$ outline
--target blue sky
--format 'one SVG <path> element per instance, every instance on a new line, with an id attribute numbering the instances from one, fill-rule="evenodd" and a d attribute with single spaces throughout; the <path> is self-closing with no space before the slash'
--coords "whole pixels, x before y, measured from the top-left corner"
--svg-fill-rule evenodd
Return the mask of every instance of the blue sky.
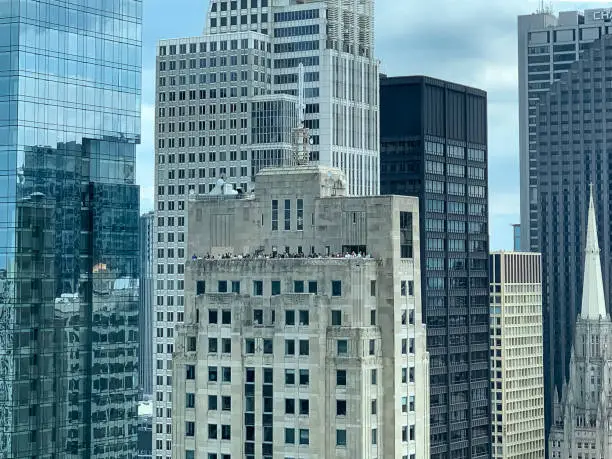
<path id="1" fill-rule="evenodd" d="M 489 165 L 491 249 L 512 249 L 512 233 L 510 225 L 519 221 L 518 120 L 517 48 L 516 27 L 517 15 L 534 12 L 540 2 L 536 0 L 376 0 L 376 55 L 381 61 L 381 70 L 389 76 L 419 74 L 445 79 L 483 89 L 488 92 L 489 110 Z M 155 50 L 158 39 L 200 35 L 202 31 L 208 0 L 145 0 L 144 5 L 143 32 L 143 81 L 142 144 L 139 148 L 137 177 L 141 188 L 141 211 L 152 210 L 154 169 L 153 150 L 155 63 Z M 612 6 L 609 2 L 584 2 L 558 1 L 551 3 L 555 11 Z"/>

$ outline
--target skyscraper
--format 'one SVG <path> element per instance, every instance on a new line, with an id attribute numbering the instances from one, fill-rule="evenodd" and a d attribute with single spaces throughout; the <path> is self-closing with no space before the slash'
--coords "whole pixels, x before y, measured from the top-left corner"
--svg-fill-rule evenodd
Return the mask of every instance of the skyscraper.
<path id="1" fill-rule="evenodd" d="M 562 390 L 570 375 L 570 358 L 582 290 L 583 247 L 587 230 L 587 217 L 583 209 L 587 208 L 590 182 L 594 184 L 594 204 L 600 229 L 610 227 L 612 196 L 610 189 L 611 153 L 612 131 L 609 127 L 612 91 L 610 84 L 612 77 L 612 37 L 606 36 L 591 44 L 558 82 L 554 83 L 538 107 L 537 149 L 538 155 L 536 174 L 539 189 L 538 198 L 538 235 L 542 253 L 544 317 L 544 354 L 547 419 L 550 427 L 553 401 Z M 607 299 L 611 292 L 612 243 L 606 231 L 602 231 L 600 242 L 604 291 Z"/>
<path id="2" fill-rule="evenodd" d="M 187 263 L 185 324 L 178 327 L 173 377 L 173 458 L 180 459 L 199 457 L 235 457 L 271 459 L 275 457 L 350 458 L 402 458 L 429 459 L 428 358 L 425 348 L 425 330 L 420 319 L 418 200 L 410 196 L 349 197 L 345 175 L 337 168 L 308 165 L 262 170 L 257 176 L 258 189 L 252 195 L 223 195 L 217 190 L 189 201 L 189 251 L 200 256 Z M 247 221 L 251 231 L 222 231 L 224 227 L 234 228 Z"/>
<path id="3" fill-rule="evenodd" d="M 154 240 L 154 212 L 152 211 L 140 216 L 139 239 L 140 272 L 139 323 L 139 382 L 143 395 L 151 396 L 153 392 L 153 325 L 154 303 L 154 254 L 153 250 Z"/>
<path id="4" fill-rule="evenodd" d="M 427 328 L 427 348 L 430 354 L 431 418 L 431 458 L 490 458 L 489 375 L 489 325 L 487 163 L 487 97 L 484 91 L 422 76 L 381 78 L 381 190 L 383 194 L 398 194 L 418 196 L 420 205 L 420 219 L 423 311 Z"/>
<path id="5" fill-rule="evenodd" d="M 538 181 L 536 176 L 537 158 L 537 122 L 536 111 L 540 97 L 547 92 L 551 84 L 562 76 L 579 57 L 581 52 L 588 47 L 591 42 L 612 31 L 612 17 L 608 9 L 591 9 L 583 12 L 573 11 L 559 12 L 557 17 L 550 11 L 540 11 L 535 14 L 519 16 L 518 22 L 519 102 L 519 122 L 521 226 L 521 250 L 540 251 L 538 229 Z"/>
<path id="6" fill-rule="evenodd" d="M 142 7 L 141 0 L 93 1 L 67 3 L 11 0 L 0 3 L 0 156 L 2 160 L 0 179 L 0 390 L 0 455 L 4 458 L 134 458 L 136 453 L 138 376 L 138 223 L 139 191 L 135 181 L 135 148 L 140 139 L 141 25 Z"/>
<path id="7" fill-rule="evenodd" d="M 378 148 L 378 62 L 374 59 L 373 0 L 327 0 L 319 2 L 254 0 L 211 0 L 203 36 L 160 41 L 157 49 L 156 110 L 156 244 L 156 270 L 155 359 L 156 377 L 154 414 L 161 433 L 155 432 L 156 456 L 171 457 L 171 357 L 174 343 L 173 326 L 184 317 L 184 260 L 193 254 L 185 253 L 185 203 L 190 193 L 204 194 L 212 190 L 219 178 L 223 178 L 233 187 L 245 192 L 255 188 L 254 177 L 261 168 L 291 164 L 292 139 L 285 128 L 297 126 L 296 100 L 302 64 L 305 126 L 310 132 L 310 159 L 323 165 L 340 167 L 347 175 L 349 193 L 370 195 L 379 193 Z"/>
<path id="8" fill-rule="evenodd" d="M 543 348 L 541 254 L 522 252 L 493 252 L 490 259 L 491 301 L 491 322 L 490 326 L 491 362 L 492 458 L 499 459 L 545 458 Z"/>
<path id="9" fill-rule="evenodd" d="M 517 252 L 521 251 L 521 225 L 519 224 L 512 224 L 513 234 L 513 249 L 516 253 Z"/>

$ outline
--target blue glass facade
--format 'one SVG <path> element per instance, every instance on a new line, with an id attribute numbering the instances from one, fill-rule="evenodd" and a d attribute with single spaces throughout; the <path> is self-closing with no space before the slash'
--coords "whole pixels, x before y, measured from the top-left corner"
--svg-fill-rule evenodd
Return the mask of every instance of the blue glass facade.
<path id="1" fill-rule="evenodd" d="M 142 0 L 0 0 L 0 458 L 136 458 L 138 373 L 138 248 L 139 194 L 135 179 L 135 149 L 140 140 L 141 31 Z"/>

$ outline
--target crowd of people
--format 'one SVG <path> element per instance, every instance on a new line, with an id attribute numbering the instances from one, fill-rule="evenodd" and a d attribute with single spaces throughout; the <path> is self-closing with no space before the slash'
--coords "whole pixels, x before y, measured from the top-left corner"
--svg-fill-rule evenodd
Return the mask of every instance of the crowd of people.
<path id="1" fill-rule="evenodd" d="M 277 258 L 282 259 L 311 258 L 372 258 L 370 254 L 352 251 L 354 252 L 337 252 L 324 255 L 316 252 L 308 254 L 308 255 L 303 252 L 292 253 L 290 252 L 273 252 L 270 254 L 259 253 L 251 254 L 237 254 L 227 253 L 215 256 L 208 253 L 204 256 L 200 257 L 195 254 L 192 256 L 192 260 L 207 259 L 205 260 L 238 259 L 273 259 Z"/>

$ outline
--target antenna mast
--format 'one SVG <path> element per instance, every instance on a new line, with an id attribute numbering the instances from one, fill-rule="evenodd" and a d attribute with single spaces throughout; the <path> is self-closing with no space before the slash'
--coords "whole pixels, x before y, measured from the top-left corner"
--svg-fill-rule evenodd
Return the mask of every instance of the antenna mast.
<path id="1" fill-rule="evenodd" d="M 304 127 L 305 114 L 306 104 L 305 106 L 304 87 L 304 67 L 302 63 L 300 63 L 298 69 L 298 97 L 296 111 L 297 111 L 298 125 L 293 132 L 293 149 L 294 159 L 297 165 L 304 165 L 308 164 L 310 158 L 309 149 L 310 141 L 308 129 Z"/>
<path id="2" fill-rule="evenodd" d="M 299 127 L 303 127 L 305 116 L 304 86 L 304 67 L 302 63 L 300 63 L 298 69 L 298 105 L 297 103 Z"/>

